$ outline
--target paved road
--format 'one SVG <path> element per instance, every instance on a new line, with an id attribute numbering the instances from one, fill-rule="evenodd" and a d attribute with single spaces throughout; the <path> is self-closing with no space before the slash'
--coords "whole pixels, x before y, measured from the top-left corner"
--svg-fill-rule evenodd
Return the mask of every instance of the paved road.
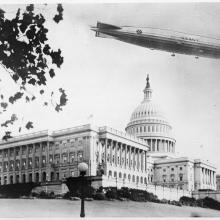
<path id="1" fill-rule="evenodd" d="M 203 217 L 220 217 L 220 211 L 213 210 L 209 209 L 190 207 L 181 207 L 170 205 L 164 204 L 160 204 L 148 202 L 147 203 L 127 201 L 93 201 L 89 202 L 89 201 L 85 203 L 87 217 L 190 217 L 196 214 Z M 58 200 L 32 199 L 34 200 L 26 199 L 0 199 L 0 217 L 21 217 L 25 218 L 30 217 L 79 217 L 80 201 Z"/>

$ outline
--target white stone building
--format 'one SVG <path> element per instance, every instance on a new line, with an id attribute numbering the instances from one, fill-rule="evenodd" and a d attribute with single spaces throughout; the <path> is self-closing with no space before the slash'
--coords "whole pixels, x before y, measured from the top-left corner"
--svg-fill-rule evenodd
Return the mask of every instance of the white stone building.
<path id="1" fill-rule="evenodd" d="M 147 141 L 150 148 L 148 155 L 148 182 L 151 184 L 161 185 L 166 187 L 177 188 L 191 191 L 201 189 L 216 189 L 216 168 L 211 163 L 197 159 L 193 159 L 186 157 L 178 157 L 175 153 L 175 149 L 176 141 L 173 137 L 172 132 L 172 128 L 168 121 L 165 117 L 158 104 L 154 103 L 152 99 L 152 89 L 151 89 L 148 75 L 146 86 L 144 90 L 144 99 L 133 112 L 129 123 L 126 128 L 127 133 Z"/>
<path id="2" fill-rule="evenodd" d="M 149 77 L 147 77 L 147 82 L 144 92 L 144 98 L 142 102 L 134 111 L 124 133 L 108 127 L 97 127 L 90 125 L 86 125 L 50 132 L 48 130 L 12 138 L 7 141 L 0 142 L 0 185 L 24 182 L 42 182 L 59 181 L 67 177 L 79 175 L 78 168 L 78 163 L 83 161 L 87 163 L 89 167 L 87 175 L 95 177 L 96 181 L 92 184 L 96 187 L 103 186 L 126 187 L 142 189 L 146 189 L 151 186 L 156 189 L 156 186 L 171 189 L 190 191 L 201 189 L 216 189 L 216 170 L 214 166 L 205 161 L 191 159 L 187 157 L 177 157 L 175 154 L 176 141 L 172 134 L 172 127 L 164 116 L 159 107 L 152 101 L 152 91 L 149 81 Z"/>

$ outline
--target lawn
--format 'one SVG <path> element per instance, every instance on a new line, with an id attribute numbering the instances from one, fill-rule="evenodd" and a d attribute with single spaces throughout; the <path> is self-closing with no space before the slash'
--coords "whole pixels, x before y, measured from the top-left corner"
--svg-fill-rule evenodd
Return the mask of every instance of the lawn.
<path id="1" fill-rule="evenodd" d="M 188 207 L 184 206 L 180 207 L 171 205 L 148 202 L 118 201 L 86 201 L 85 204 L 85 209 L 86 217 L 190 217 L 194 215 L 198 215 L 204 217 L 220 217 L 220 211 L 209 209 L 194 207 Z M 80 201 L 74 201 L 59 199 L 61 200 L 31 199 L 0 199 L 0 217 L 21 217 L 25 218 L 30 217 L 79 217 L 80 207 Z"/>

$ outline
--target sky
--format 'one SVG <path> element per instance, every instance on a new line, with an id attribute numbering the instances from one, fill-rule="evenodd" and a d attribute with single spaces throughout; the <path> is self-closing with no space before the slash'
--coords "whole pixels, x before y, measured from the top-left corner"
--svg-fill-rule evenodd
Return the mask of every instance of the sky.
<path id="1" fill-rule="evenodd" d="M 218 155 L 220 155 L 220 86 L 220 59 L 201 58 L 196 59 L 192 56 L 178 54 L 174 57 L 169 53 L 140 47 L 111 39 L 95 38 L 95 33 L 90 30 L 90 26 L 95 26 L 98 21 L 118 25 L 127 25 L 139 27 L 150 27 L 170 29 L 191 34 L 198 34 L 211 37 L 220 38 L 220 3 L 193 3 L 151 3 L 91 4 L 87 3 L 81 4 L 63 4 L 64 10 L 64 20 L 57 25 L 49 19 L 47 23 L 49 30 L 49 42 L 55 48 L 59 48 L 63 51 L 64 63 L 61 68 L 56 71 L 56 77 L 47 84 L 48 91 L 62 87 L 66 90 L 68 97 L 68 104 L 59 114 L 50 108 L 41 107 L 41 100 L 29 105 L 22 103 L 16 103 L 8 113 L 15 111 L 22 116 L 34 122 L 34 128 L 31 132 L 48 129 L 53 130 L 72 127 L 92 122 L 98 126 L 109 126 L 119 130 L 124 131 L 132 113 L 143 99 L 143 90 L 145 86 L 147 74 L 149 74 L 151 86 L 153 90 L 153 100 L 160 105 L 173 128 L 174 136 L 176 140 L 176 150 L 180 155 L 206 159 L 215 164 L 219 174 L 220 170 L 220 161 Z M 14 90 L 16 86 L 8 77 L 4 70 L 0 68 L 0 76 L 4 83 L 1 89 L 6 89 L 9 93 Z M 55 5 L 37 6 L 37 10 L 43 11 L 48 18 L 53 16 L 55 12 Z M 18 6 L 14 5 L 3 5 L 9 16 L 13 16 Z M 24 129 L 23 133 L 28 133 Z"/>

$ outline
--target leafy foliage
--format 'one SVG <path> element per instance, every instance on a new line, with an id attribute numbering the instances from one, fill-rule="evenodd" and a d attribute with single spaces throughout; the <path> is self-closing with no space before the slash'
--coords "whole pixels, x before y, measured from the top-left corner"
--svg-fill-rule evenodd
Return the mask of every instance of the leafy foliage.
<path id="1" fill-rule="evenodd" d="M 10 119 L 5 121 L 5 122 L 1 124 L 1 127 L 8 127 L 8 124 L 12 124 L 18 119 L 16 115 L 14 114 L 13 113 Z"/>
<path id="2" fill-rule="evenodd" d="M 59 90 L 61 94 L 60 99 L 60 100 L 59 104 L 56 104 L 55 110 L 58 112 L 62 110 L 62 107 L 66 105 L 67 101 L 67 96 L 65 92 L 65 89 L 64 91 L 61 87 Z"/>
<path id="3" fill-rule="evenodd" d="M 2 137 L 2 141 L 3 140 L 7 141 L 8 139 L 12 138 L 11 133 L 10 131 L 6 131 L 4 136 Z"/>
<path id="4" fill-rule="evenodd" d="M 56 23 L 59 23 L 62 19 L 63 21 L 63 8 L 61 4 L 58 4 L 57 9 L 58 14 L 53 17 L 55 18 L 53 18 Z"/>
<path id="5" fill-rule="evenodd" d="M 37 94 L 44 95 L 46 90 L 39 87 L 47 86 L 48 77 L 52 79 L 55 75 L 55 69 L 62 66 L 64 59 L 60 49 L 54 50 L 48 42 L 48 30 L 45 26 L 46 18 L 40 13 L 35 13 L 35 6 L 32 4 L 26 6 L 25 10 L 18 9 L 14 17 L 11 19 L 6 18 L 4 10 L 0 9 L 0 65 L 5 69 L 12 79 L 18 86 L 18 90 L 15 94 L 8 97 L 4 94 L 0 94 L 0 115 L 8 110 L 9 106 L 14 104 L 19 100 L 23 99 L 27 103 L 34 101 L 37 97 L 37 96 L 29 92 L 27 88 L 39 88 L 39 93 Z M 61 88 L 59 89 L 60 97 L 59 103 L 53 106 L 58 113 L 67 104 L 67 96 L 64 90 Z M 57 14 L 52 19 L 58 24 L 63 18 L 63 8 L 61 4 L 57 4 Z M 13 125 L 18 118 L 14 113 L 11 118 L 2 123 L 0 127 L 8 127 L 8 125 Z M 33 128 L 33 122 L 28 121 L 25 125 L 25 129 L 29 129 Z M 8 133 L 4 135 L 4 140 L 10 139 L 10 131 L 7 131 Z M 44 101 L 42 106 L 48 106 L 48 102 Z M 19 127 L 19 132 L 21 131 L 21 127 Z M 3 90 L 7 92 L 7 88 Z"/>
<path id="6" fill-rule="evenodd" d="M 29 121 L 26 125 L 25 127 L 29 130 L 29 129 L 33 128 L 33 122 L 31 122 Z"/>

